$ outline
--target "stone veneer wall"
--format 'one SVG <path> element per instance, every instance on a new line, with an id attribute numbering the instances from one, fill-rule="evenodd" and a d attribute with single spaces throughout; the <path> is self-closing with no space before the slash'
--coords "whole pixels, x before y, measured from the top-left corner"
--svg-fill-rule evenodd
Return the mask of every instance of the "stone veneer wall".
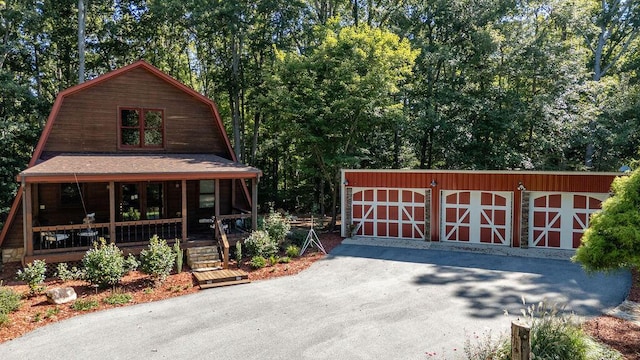
<path id="1" fill-rule="evenodd" d="M 428 188 L 430 189 L 426 189 L 425 200 L 425 241 L 431 241 L 431 232 L 430 234 L 431 226 L 431 213 L 432 193 L 432 189 Z"/>
<path id="2" fill-rule="evenodd" d="M 351 237 L 350 229 L 352 224 L 352 209 L 353 189 L 348 187 L 346 189 L 345 219 L 343 219 L 343 220 L 345 224 L 346 232 L 347 237 Z"/>
<path id="3" fill-rule="evenodd" d="M 24 255 L 24 249 L 22 248 L 6 248 L 1 250 L 2 258 L 2 263 L 17 262 L 21 262 Z"/>
<path id="4" fill-rule="evenodd" d="M 528 240 L 529 242 L 529 219 L 530 197 L 530 193 L 526 191 L 523 191 L 521 197 L 522 195 L 522 200 L 521 223 L 521 231 L 520 248 L 529 248 Z"/>

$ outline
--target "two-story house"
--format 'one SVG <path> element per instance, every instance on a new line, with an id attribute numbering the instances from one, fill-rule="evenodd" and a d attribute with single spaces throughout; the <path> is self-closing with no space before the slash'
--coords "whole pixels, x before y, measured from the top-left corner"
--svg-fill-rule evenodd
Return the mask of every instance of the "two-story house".
<path id="1" fill-rule="evenodd" d="M 37 258 L 52 262 L 79 260 L 96 239 L 105 238 L 127 252 L 135 253 L 146 246 L 154 234 L 169 241 L 180 238 L 186 247 L 215 244 L 212 218 L 223 219 L 226 232 L 255 229 L 257 225 L 257 184 L 262 171 L 237 162 L 216 106 L 212 101 L 144 61 L 139 61 L 63 91 L 57 97 L 28 167 L 17 176 L 20 187 L 0 237 L 3 262 L 20 261 L 27 264 Z"/>

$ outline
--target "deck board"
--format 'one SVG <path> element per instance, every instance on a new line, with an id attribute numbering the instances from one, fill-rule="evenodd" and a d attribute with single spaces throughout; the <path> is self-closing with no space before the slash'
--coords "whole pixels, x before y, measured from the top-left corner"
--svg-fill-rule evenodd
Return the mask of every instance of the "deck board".
<path id="1" fill-rule="evenodd" d="M 241 270 L 225 269 L 217 270 L 199 272 L 193 272 L 193 274 L 201 288 L 205 288 L 246 283 L 250 282 L 247 273 Z"/>

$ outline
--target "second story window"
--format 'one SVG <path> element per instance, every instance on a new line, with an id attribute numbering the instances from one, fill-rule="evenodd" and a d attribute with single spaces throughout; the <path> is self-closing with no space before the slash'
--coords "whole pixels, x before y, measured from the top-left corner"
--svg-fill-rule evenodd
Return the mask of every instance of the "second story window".
<path id="1" fill-rule="evenodd" d="M 124 148 L 162 148 L 164 145 L 164 114 L 162 110 L 155 109 L 135 108 L 120 108 L 120 146 Z"/>

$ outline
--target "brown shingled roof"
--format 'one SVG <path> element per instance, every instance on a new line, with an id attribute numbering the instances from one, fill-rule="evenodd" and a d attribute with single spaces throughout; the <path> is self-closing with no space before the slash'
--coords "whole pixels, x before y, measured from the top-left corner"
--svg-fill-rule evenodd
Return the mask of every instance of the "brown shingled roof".
<path id="1" fill-rule="evenodd" d="M 25 170 L 18 175 L 18 180 L 28 182 L 101 181 L 113 180 L 119 181 L 164 180 L 234 178 L 253 178 L 258 177 L 262 174 L 260 170 L 211 154 L 61 154 Z"/>

